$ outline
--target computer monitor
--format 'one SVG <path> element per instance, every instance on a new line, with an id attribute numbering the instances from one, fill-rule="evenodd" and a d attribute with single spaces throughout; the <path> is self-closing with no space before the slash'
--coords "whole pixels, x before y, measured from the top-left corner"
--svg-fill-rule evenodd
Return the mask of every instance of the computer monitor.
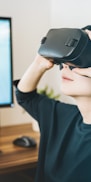
<path id="1" fill-rule="evenodd" d="M 13 74 L 12 57 L 12 19 L 9 17 L 0 17 L 0 108 L 3 107 L 9 107 L 7 106 L 11 107 L 13 104 L 13 83 L 12 85 L 13 78 Z"/>

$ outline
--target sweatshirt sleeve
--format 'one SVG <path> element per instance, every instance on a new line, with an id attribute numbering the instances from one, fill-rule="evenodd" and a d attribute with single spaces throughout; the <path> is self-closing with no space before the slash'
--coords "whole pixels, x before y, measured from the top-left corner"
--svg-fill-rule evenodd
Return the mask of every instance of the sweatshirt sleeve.
<path id="1" fill-rule="evenodd" d="M 60 125 L 60 128 L 62 128 L 66 127 L 64 126 L 69 124 L 68 119 L 69 118 L 73 117 L 73 113 L 76 114 L 78 113 L 78 110 L 76 106 L 68 104 L 66 104 L 56 100 L 48 98 L 47 96 L 43 95 L 37 93 L 37 90 L 35 90 L 31 92 L 24 93 L 22 92 L 18 89 L 16 89 L 16 95 L 17 101 L 21 107 L 23 107 L 32 117 L 36 119 L 39 125 L 40 130 L 43 134 L 47 135 L 48 131 L 50 133 L 48 128 L 52 129 L 52 125 L 55 128 Z"/>
<path id="2" fill-rule="evenodd" d="M 37 93 L 37 90 L 33 90 L 35 91 L 25 93 L 20 91 L 19 89 L 16 89 L 16 96 L 18 104 L 26 110 L 32 117 L 36 119 L 39 123 L 40 125 L 40 122 L 46 122 L 45 120 L 49 121 L 50 120 L 54 117 L 52 116 L 54 111 L 55 103 L 56 101 L 52 99 L 49 99 L 48 97 Z"/>

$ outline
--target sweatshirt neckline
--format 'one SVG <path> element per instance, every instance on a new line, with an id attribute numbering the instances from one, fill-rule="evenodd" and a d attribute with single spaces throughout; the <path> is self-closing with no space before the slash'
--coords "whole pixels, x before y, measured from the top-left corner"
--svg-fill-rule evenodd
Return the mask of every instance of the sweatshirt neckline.
<path id="1" fill-rule="evenodd" d="M 84 129 L 91 130 L 91 124 L 88 123 L 88 124 L 83 121 L 85 120 L 82 120 L 81 127 Z"/>

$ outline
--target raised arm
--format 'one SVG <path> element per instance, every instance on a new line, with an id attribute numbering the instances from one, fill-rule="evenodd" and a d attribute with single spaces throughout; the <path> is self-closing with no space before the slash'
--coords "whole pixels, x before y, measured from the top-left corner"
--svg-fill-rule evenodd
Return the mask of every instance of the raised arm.
<path id="1" fill-rule="evenodd" d="M 26 71 L 18 84 L 18 89 L 23 92 L 28 92 L 32 91 L 36 89 L 37 85 L 38 84 L 40 79 L 44 73 L 48 70 L 53 67 L 53 63 L 50 59 L 50 61 L 46 59 L 39 55 L 38 54 L 35 58 L 35 59 L 31 65 L 30 65 Z"/>

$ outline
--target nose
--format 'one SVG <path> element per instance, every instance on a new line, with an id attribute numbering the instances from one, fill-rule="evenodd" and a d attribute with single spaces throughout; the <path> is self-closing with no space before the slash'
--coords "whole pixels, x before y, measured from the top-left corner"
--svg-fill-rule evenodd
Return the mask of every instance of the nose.
<path id="1" fill-rule="evenodd" d="M 66 64 L 62 63 L 63 68 L 68 68 L 70 67 Z"/>
<path id="2" fill-rule="evenodd" d="M 67 65 L 69 64 L 62 63 L 60 67 L 60 70 L 64 68 L 65 69 L 70 69 L 71 70 L 75 68 L 77 66 L 71 65 Z"/>
<path id="3" fill-rule="evenodd" d="M 66 69 L 70 67 L 66 64 L 64 63 L 62 63 L 60 67 L 60 69 L 66 68 Z"/>

